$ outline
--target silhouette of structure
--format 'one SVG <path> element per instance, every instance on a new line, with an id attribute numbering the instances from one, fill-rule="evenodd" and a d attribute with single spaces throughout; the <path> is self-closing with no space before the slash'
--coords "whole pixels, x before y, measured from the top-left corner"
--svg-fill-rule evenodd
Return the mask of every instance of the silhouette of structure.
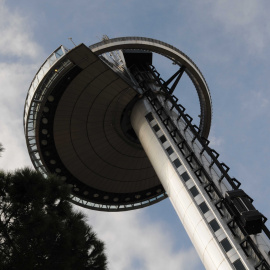
<path id="1" fill-rule="evenodd" d="M 41 67 L 33 80 L 27 95 L 24 114 L 25 135 L 30 156 L 36 169 L 44 174 L 55 173 L 72 188 L 72 202 L 87 208 L 103 211 L 122 211 L 140 208 L 159 202 L 168 196 L 192 241 L 206 269 L 269 269 L 270 233 L 264 224 L 266 219 L 252 204 L 252 199 L 240 188 L 240 182 L 228 175 L 229 167 L 218 160 L 219 153 L 209 147 L 208 135 L 210 130 L 212 113 L 210 93 L 206 81 L 197 66 L 182 52 L 169 44 L 149 38 L 129 37 L 110 39 L 104 36 L 102 41 L 89 47 L 81 44 L 69 50 L 61 46 L 51 54 Z M 200 107 L 199 127 L 192 123 L 192 117 L 186 114 L 184 106 L 179 103 L 174 91 L 184 75 L 189 77 L 198 95 Z M 161 55 L 178 69 L 165 81 L 153 63 L 155 55 Z"/>

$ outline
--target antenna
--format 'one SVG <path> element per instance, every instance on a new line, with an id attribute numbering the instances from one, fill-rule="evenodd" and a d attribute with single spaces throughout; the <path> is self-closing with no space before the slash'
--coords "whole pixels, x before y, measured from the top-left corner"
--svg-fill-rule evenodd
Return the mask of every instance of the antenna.
<path id="1" fill-rule="evenodd" d="M 71 37 L 69 38 L 68 38 L 73 44 L 76 48 L 76 45 L 73 41 Z"/>

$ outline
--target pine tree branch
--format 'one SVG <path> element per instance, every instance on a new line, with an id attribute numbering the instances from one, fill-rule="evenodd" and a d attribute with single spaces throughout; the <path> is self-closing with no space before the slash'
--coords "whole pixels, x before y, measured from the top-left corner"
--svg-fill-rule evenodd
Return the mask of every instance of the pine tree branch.
<path id="1" fill-rule="evenodd" d="M 14 241 L 10 238 L 9 234 L 6 229 L 6 227 L 0 220 L 0 229 L 1 229 L 4 236 L 8 241 L 10 245 L 13 249 L 18 256 L 20 254 L 17 248 L 13 242 Z"/>

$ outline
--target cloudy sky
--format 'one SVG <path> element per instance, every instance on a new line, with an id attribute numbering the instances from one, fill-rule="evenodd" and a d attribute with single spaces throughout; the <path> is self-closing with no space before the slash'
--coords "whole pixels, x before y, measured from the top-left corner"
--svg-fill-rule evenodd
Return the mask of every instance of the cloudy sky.
<path id="1" fill-rule="evenodd" d="M 0 168 L 10 170 L 25 166 L 32 166 L 27 152 L 22 124 L 24 103 L 28 88 L 37 70 L 50 53 L 62 44 L 71 49 L 74 45 L 67 39 L 71 37 L 76 44 L 84 43 L 90 45 L 99 41 L 103 34 L 107 34 L 110 38 L 124 36 L 143 36 L 158 39 L 173 45 L 183 51 L 197 64 L 207 81 L 211 92 L 213 104 L 213 120 L 210 136 L 211 144 L 220 154 L 220 159 L 230 167 L 230 175 L 242 182 L 242 187 L 255 201 L 255 206 L 265 215 L 270 218 L 269 197 L 270 189 L 269 182 L 270 140 L 270 78 L 269 74 L 270 40 L 269 1 L 236 0 L 192 0 L 188 1 L 134 0 L 90 0 L 48 1 L 26 0 L 0 0 L 0 140 L 6 149 L 0 160 Z M 106 245 L 110 270 L 119 270 L 126 269 L 135 270 L 183 269 L 187 270 L 204 269 L 170 203 L 168 200 L 148 208 L 124 213 L 103 213 L 86 210 L 88 221 Z M 177 95 L 184 100 L 182 90 L 177 88 Z"/>

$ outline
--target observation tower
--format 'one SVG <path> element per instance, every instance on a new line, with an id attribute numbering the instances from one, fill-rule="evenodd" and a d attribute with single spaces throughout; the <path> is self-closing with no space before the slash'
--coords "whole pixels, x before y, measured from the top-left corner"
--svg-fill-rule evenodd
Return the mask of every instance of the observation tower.
<path id="1" fill-rule="evenodd" d="M 72 190 L 71 202 L 86 208 L 102 211 L 125 211 L 145 207 L 158 202 L 168 197 L 186 230 L 206 269 L 256 269 L 261 270 L 270 269 L 270 234 L 265 224 L 266 219 L 253 205 L 252 200 L 240 187 L 240 182 L 228 174 L 229 167 L 218 160 L 219 154 L 209 147 L 208 135 L 210 130 L 212 113 L 210 92 L 202 73 L 189 57 L 175 47 L 154 39 L 138 37 L 127 37 L 110 39 L 104 35 L 102 42 L 89 46 L 81 44 L 69 50 L 62 45 L 52 53 L 43 64 L 33 79 L 27 95 L 24 113 L 24 130 L 29 153 L 35 168 L 43 174 L 56 173 Z M 189 79 L 194 92 L 198 97 L 199 114 L 198 125 L 194 124 L 191 116 L 187 114 L 183 104 L 179 103 L 174 91 L 181 83 L 183 76 Z M 161 67 L 166 60 L 175 67 L 175 72 L 165 79 L 155 64 L 156 57 Z"/>

